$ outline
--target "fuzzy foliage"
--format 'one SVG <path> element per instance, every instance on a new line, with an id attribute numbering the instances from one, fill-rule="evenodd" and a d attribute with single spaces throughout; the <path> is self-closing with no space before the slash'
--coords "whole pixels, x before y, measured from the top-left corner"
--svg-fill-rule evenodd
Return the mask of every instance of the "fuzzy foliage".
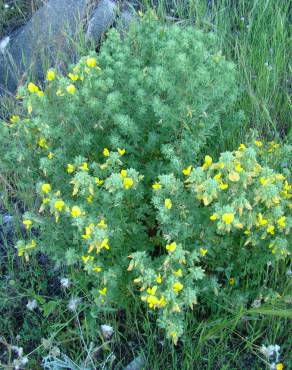
<path id="1" fill-rule="evenodd" d="M 139 286 L 141 299 L 149 309 L 158 311 L 159 324 L 175 344 L 184 331 L 184 312 L 198 303 L 199 297 L 211 291 L 217 294 L 220 284 L 232 284 L 246 278 L 247 273 L 236 266 L 238 252 L 242 258 L 257 260 L 257 264 L 250 264 L 249 274 L 266 263 L 267 258 L 275 260 L 289 255 L 287 235 L 291 226 L 291 218 L 288 214 L 291 187 L 286 179 L 289 174 L 280 174 L 266 164 L 266 156 L 260 153 L 261 148 L 256 143 L 247 148 L 243 144 L 238 151 L 223 153 L 216 164 L 209 155 L 200 167 L 197 160 L 208 137 L 223 122 L 236 98 L 237 93 L 234 64 L 226 61 L 217 49 L 215 34 L 205 34 L 193 28 L 161 24 L 153 14 L 148 14 L 131 28 L 123 38 L 115 31 L 111 31 L 99 54 L 82 58 L 66 77 L 58 75 L 54 69 L 48 71 L 45 91 L 32 83 L 18 92 L 27 112 L 13 115 L 1 129 L 8 148 L 2 157 L 3 170 L 17 172 L 20 197 L 27 207 L 29 199 L 31 206 L 23 215 L 23 223 L 27 231 L 27 239 L 17 242 L 18 255 L 28 261 L 32 251 L 44 251 L 59 265 L 65 263 L 74 267 L 76 280 L 82 283 L 95 310 L 105 310 L 127 306 Z M 228 265 L 227 275 L 218 274 L 219 268 L 225 270 Z M 265 218 L 268 223 L 257 226 Z"/>

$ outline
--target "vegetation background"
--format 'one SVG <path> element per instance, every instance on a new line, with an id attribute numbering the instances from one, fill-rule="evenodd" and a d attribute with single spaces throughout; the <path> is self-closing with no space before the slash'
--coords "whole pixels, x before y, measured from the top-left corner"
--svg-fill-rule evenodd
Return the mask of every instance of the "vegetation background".
<path id="1" fill-rule="evenodd" d="M 146 369 L 153 369 L 270 369 L 269 364 L 259 350 L 262 345 L 278 343 L 281 347 L 281 361 L 287 369 L 292 368 L 291 349 L 291 267 L 279 264 L 272 272 L 260 271 L 254 278 L 259 286 L 268 282 L 273 292 L 277 292 L 283 299 L 277 304 L 240 311 L 233 309 L 226 301 L 226 306 L 213 308 L 215 313 L 197 321 L 191 311 L 188 316 L 190 330 L 176 348 L 167 343 L 152 323 L 153 319 L 142 312 L 139 303 L 133 300 L 133 307 L 127 312 L 120 312 L 119 317 L 109 314 L 105 317 L 95 318 L 102 324 L 106 322 L 115 328 L 114 338 L 106 342 L 98 332 L 92 334 L 90 318 L 60 305 L 57 296 L 62 293 L 69 300 L 69 295 L 60 290 L 59 281 L 43 255 L 27 264 L 16 259 L 12 251 L 5 249 L 5 239 L 0 251 L 0 337 L 0 364 L 2 351 L 5 347 L 4 336 L 12 345 L 21 345 L 30 360 L 30 369 L 40 368 L 41 359 L 52 349 L 65 351 L 75 364 L 81 364 L 81 359 L 87 363 L 98 353 L 99 368 L 120 368 L 141 353 L 146 359 Z M 212 1 L 202 0 L 152 1 L 142 0 L 141 8 L 155 7 L 159 16 L 169 22 L 173 21 L 193 25 L 203 30 L 215 32 L 219 36 L 222 53 L 238 65 L 241 96 L 237 103 L 237 108 L 245 113 L 244 124 L 234 133 L 231 140 L 226 142 L 224 132 L 218 132 L 217 140 L 209 144 L 214 154 L 235 147 L 249 136 L 251 127 L 256 129 L 262 138 L 290 142 L 292 138 L 291 119 L 292 66 L 291 61 L 292 39 L 292 3 L 285 0 L 224 0 Z M 8 1 L 0 0 L 0 38 L 24 23 L 38 7 L 42 5 L 42 0 L 23 0 Z M 3 207 L 20 220 L 18 204 L 7 201 L 13 190 L 6 187 L 0 174 L 1 194 Z M 37 296 L 39 301 L 50 299 L 43 314 L 33 315 L 24 306 L 31 296 Z M 11 111 L 14 101 L 8 101 L 0 109 Z M 82 325 L 78 318 L 82 316 Z"/>

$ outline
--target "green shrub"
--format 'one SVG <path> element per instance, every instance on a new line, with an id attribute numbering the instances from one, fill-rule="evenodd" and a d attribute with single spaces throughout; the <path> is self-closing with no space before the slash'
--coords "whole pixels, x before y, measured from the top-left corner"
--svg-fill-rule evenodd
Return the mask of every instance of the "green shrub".
<path id="1" fill-rule="evenodd" d="M 288 253 L 287 234 L 292 222 L 287 212 L 291 188 L 284 176 L 265 165 L 266 155 L 258 157 L 260 149 L 256 144 L 249 148 L 242 145 L 238 151 L 223 153 L 217 164 L 207 155 L 202 167 L 194 168 L 208 137 L 216 130 L 230 112 L 237 93 L 234 65 L 226 61 L 216 48 L 215 34 L 205 34 L 192 28 L 162 25 L 149 13 L 122 38 L 116 31 L 111 31 L 98 56 L 84 57 L 73 69 L 67 77 L 58 76 L 54 70 L 48 71 L 45 92 L 32 83 L 20 91 L 24 107 L 29 111 L 26 117 L 12 116 L 9 124 L 2 128 L 3 137 L 11 147 L 2 157 L 7 171 L 17 171 L 19 195 L 26 205 L 34 203 L 39 212 L 32 208 L 23 215 L 23 222 L 30 237 L 17 243 L 18 255 L 28 260 L 30 252 L 43 250 L 59 264 L 74 265 L 76 280 L 83 285 L 94 310 L 108 310 L 114 308 L 127 307 L 139 285 L 142 299 L 151 309 L 159 311 L 159 323 L 175 344 L 183 331 L 184 312 L 188 307 L 192 308 L 207 291 L 218 291 L 219 285 L 214 276 L 224 285 L 227 277 L 231 286 L 236 284 L 265 263 L 267 259 L 284 258 Z M 239 252 L 249 265 L 248 271 L 237 268 L 236 261 Z M 217 272 L 218 267 L 227 269 L 227 276 Z M 36 189 L 35 193 L 27 193 L 31 186 Z M 267 219 L 266 225 L 260 225 L 260 220 Z M 16 160 L 19 164 L 18 169 L 13 166 Z M 256 245 L 252 249 L 244 244 Z"/>

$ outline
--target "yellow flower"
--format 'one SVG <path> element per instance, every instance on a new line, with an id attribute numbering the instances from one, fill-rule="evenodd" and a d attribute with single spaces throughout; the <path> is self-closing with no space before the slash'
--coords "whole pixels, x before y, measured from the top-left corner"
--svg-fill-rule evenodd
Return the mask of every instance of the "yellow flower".
<path id="1" fill-rule="evenodd" d="M 277 220 L 278 227 L 279 226 L 281 228 L 285 228 L 286 224 L 286 218 L 287 217 L 283 216 L 281 217 Z"/>
<path id="2" fill-rule="evenodd" d="M 284 369 L 284 365 L 281 363 L 277 363 L 276 366 L 276 370 L 283 370 Z"/>
<path id="3" fill-rule="evenodd" d="M 212 162 L 213 162 L 212 157 L 211 157 L 207 155 L 206 154 L 203 166 L 203 169 L 206 169 L 211 166 Z"/>
<path id="4" fill-rule="evenodd" d="M 48 198 L 43 198 L 42 203 L 45 204 L 49 203 L 50 199 Z"/>
<path id="5" fill-rule="evenodd" d="M 28 87 L 27 87 L 29 92 L 32 93 L 37 93 L 39 90 L 38 85 L 37 87 L 34 83 L 30 82 L 28 85 Z"/>
<path id="6" fill-rule="evenodd" d="M 99 291 L 100 295 L 106 295 L 107 293 L 107 289 L 105 286 L 104 288 L 99 290 L 98 293 Z"/>
<path id="7" fill-rule="evenodd" d="M 184 285 L 182 283 L 178 282 L 177 282 L 173 284 L 172 287 L 173 291 L 176 293 L 180 292 L 184 287 Z"/>
<path id="8" fill-rule="evenodd" d="M 118 148 L 118 152 L 120 156 L 122 156 L 127 152 L 125 151 L 127 150 Z"/>
<path id="9" fill-rule="evenodd" d="M 88 197 L 86 197 L 87 204 L 88 203 L 92 203 L 93 199 L 93 196 L 92 195 L 88 195 Z"/>
<path id="10" fill-rule="evenodd" d="M 219 184 L 219 188 L 222 190 L 226 190 L 228 188 L 228 184 L 222 182 Z"/>
<path id="11" fill-rule="evenodd" d="M 262 176 L 259 180 L 262 186 L 266 186 L 268 184 L 269 180 L 269 179 L 263 177 Z"/>
<path id="12" fill-rule="evenodd" d="M 103 240 L 100 247 L 103 248 L 107 249 L 108 251 L 110 248 L 110 246 L 108 244 L 108 238 L 107 238 Z"/>
<path id="13" fill-rule="evenodd" d="M 182 277 L 183 273 L 181 268 L 179 268 L 179 269 L 173 272 L 173 275 L 177 277 Z"/>
<path id="14" fill-rule="evenodd" d="M 64 201 L 62 200 L 57 200 L 54 205 L 55 209 L 56 209 L 60 212 L 61 212 L 65 205 Z"/>
<path id="15" fill-rule="evenodd" d="M 190 165 L 190 166 L 184 169 L 183 169 L 182 173 L 183 171 L 183 174 L 187 176 L 190 175 L 192 169 L 192 165 Z"/>
<path id="16" fill-rule="evenodd" d="M 263 143 L 261 141 L 257 140 L 254 142 L 256 146 L 261 147 L 263 146 Z"/>
<path id="17" fill-rule="evenodd" d="M 172 242 L 172 243 L 166 245 L 166 250 L 169 252 L 174 252 L 176 250 L 177 246 L 176 242 Z"/>
<path id="18" fill-rule="evenodd" d="M 200 248 L 200 250 L 199 250 L 201 255 L 204 256 L 208 253 L 208 249 Z"/>
<path id="19" fill-rule="evenodd" d="M 274 232 L 275 227 L 273 225 L 269 225 L 267 228 L 267 233 L 272 234 L 270 235 L 274 235 L 275 234 L 275 230 Z"/>
<path id="20" fill-rule="evenodd" d="M 157 307 L 162 308 L 166 306 L 167 302 L 164 296 L 162 296 L 157 303 Z"/>
<path id="21" fill-rule="evenodd" d="M 247 148 L 246 147 L 245 144 L 240 144 L 238 150 L 243 151 Z"/>
<path id="22" fill-rule="evenodd" d="M 217 173 L 214 177 L 214 178 L 216 181 L 220 181 L 221 177 L 222 177 L 222 173 L 221 172 Z"/>
<path id="23" fill-rule="evenodd" d="M 134 182 L 132 178 L 130 178 L 126 177 L 125 179 L 124 177 L 123 184 L 125 189 L 127 189 L 131 188 L 134 184 Z"/>
<path id="24" fill-rule="evenodd" d="M 158 287 L 156 286 L 151 287 L 153 288 L 149 288 L 148 287 L 147 292 L 149 295 L 153 295 L 153 297 L 156 293 Z"/>
<path id="25" fill-rule="evenodd" d="M 102 270 L 102 268 L 98 266 L 96 266 L 92 268 L 92 271 L 97 272 L 101 272 Z"/>
<path id="26" fill-rule="evenodd" d="M 171 209 L 172 207 L 172 203 L 170 199 L 169 198 L 165 199 L 165 200 L 164 204 L 166 209 Z"/>
<path id="27" fill-rule="evenodd" d="M 240 163 L 237 163 L 235 166 L 235 171 L 238 172 L 242 172 L 243 170 L 243 168 L 242 168 Z"/>
<path id="28" fill-rule="evenodd" d="M 246 235 L 250 235 L 250 231 L 249 230 L 245 230 L 244 233 Z"/>
<path id="29" fill-rule="evenodd" d="M 213 166 L 214 169 L 223 169 L 225 166 L 224 162 L 216 162 L 218 163 L 214 163 Z"/>
<path id="30" fill-rule="evenodd" d="M 73 206 L 71 210 L 71 215 L 74 219 L 75 218 L 79 217 L 82 213 L 81 209 L 77 206 Z"/>
<path id="31" fill-rule="evenodd" d="M 48 159 L 52 159 L 54 156 L 55 155 L 51 152 L 49 152 L 48 157 Z"/>
<path id="32" fill-rule="evenodd" d="M 47 183 L 46 183 L 42 185 L 41 188 L 42 192 L 45 194 L 49 193 L 51 190 L 51 185 Z"/>
<path id="33" fill-rule="evenodd" d="M 94 259 L 94 257 L 92 256 L 82 256 L 82 260 L 85 264 L 89 261 L 93 261 Z"/>
<path id="34" fill-rule="evenodd" d="M 126 178 L 127 176 L 127 170 L 123 170 L 125 169 L 121 170 L 120 174 L 122 176 L 120 177 Z"/>
<path id="35" fill-rule="evenodd" d="M 33 110 L 32 106 L 30 103 L 27 108 L 29 114 L 31 114 Z"/>
<path id="36" fill-rule="evenodd" d="M 159 301 L 158 298 L 153 295 L 149 295 L 147 298 L 147 302 L 149 306 L 149 308 L 153 308 L 154 306 L 154 309 L 157 305 Z"/>
<path id="37" fill-rule="evenodd" d="M 153 189 L 156 190 L 161 189 L 161 184 L 158 183 L 154 183 L 152 186 Z"/>
<path id="38" fill-rule="evenodd" d="M 257 216 L 258 218 L 258 224 L 261 226 L 266 225 L 268 221 L 266 218 L 265 220 L 260 212 Z"/>
<path id="39" fill-rule="evenodd" d="M 96 185 L 100 186 L 105 182 L 97 177 L 95 177 L 95 181 Z"/>
<path id="40" fill-rule="evenodd" d="M 160 274 L 156 277 L 156 282 L 159 284 L 163 283 L 162 282 L 162 278 Z"/>
<path id="41" fill-rule="evenodd" d="M 74 169 L 74 165 L 71 164 L 67 164 L 67 173 L 71 174 L 72 172 L 73 174 L 75 167 Z"/>
<path id="42" fill-rule="evenodd" d="M 20 119 L 21 118 L 17 115 L 12 115 L 10 118 L 10 122 L 13 124 L 17 123 Z"/>
<path id="43" fill-rule="evenodd" d="M 232 287 L 235 283 L 235 278 L 233 277 L 232 276 L 229 280 L 229 283 Z"/>
<path id="44" fill-rule="evenodd" d="M 107 228 L 107 225 L 104 219 L 101 219 L 99 223 L 96 225 L 100 228 L 105 228 L 103 229 Z"/>
<path id="45" fill-rule="evenodd" d="M 66 89 L 68 93 L 73 95 L 74 93 L 75 95 L 76 90 L 75 86 L 72 84 L 71 84 L 67 86 Z"/>
<path id="46" fill-rule="evenodd" d="M 232 213 L 225 213 L 224 215 L 223 213 L 222 220 L 226 225 L 230 225 L 233 222 L 234 218 L 234 214 Z"/>
<path id="47" fill-rule="evenodd" d="M 38 144 L 40 148 L 46 149 L 48 148 L 48 144 L 47 143 L 46 138 L 42 137 L 38 140 Z"/>
<path id="48" fill-rule="evenodd" d="M 48 70 L 46 75 L 46 79 L 47 81 L 51 81 L 55 80 L 56 76 L 56 75 L 54 70 Z"/>
<path id="49" fill-rule="evenodd" d="M 79 77 L 77 74 L 75 74 L 69 73 L 68 76 L 72 81 L 77 81 Z"/>
<path id="50" fill-rule="evenodd" d="M 96 58 L 90 57 L 91 58 L 87 58 L 86 63 L 88 67 L 93 68 L 97 65 L 97 61 Z"/>
<path id="51" fill-rule="evenodd" d="M 228 176 L 229 180 L 233 182 L 236 182 L 240 180 L 240 175 L 236 172 L 232 171 L 234 172 L 231 172 Z"/>
<path id="52" fill-rule="evenodd" d="M 213 221 L 217 220 L 218 217 L 216 213 L 215 213 L 210 216 L 210 220 Z"/>
<path id="53" fill-rule="evenodd" d="M 79 167 L 80 170 L 87 171 L 89 170 L 88 165 L 88 163 L 87 162 L 83 162 Z"/>
<path id="54" fill-rule="evenodd" d="M 85 234 L 82 235 L 82 238 L 85 239 L 89 239 L 93 230 L 94 226 L 94 225 L 92 222 L 89 226 L 85 227 Z"/>
<path id="55" fill-rule="evenodd" d="M 178 340 L 178 336 L 176 331 L 171 331 L 170 334 L 169 334 L 172 339 L 173 343 L 176 345 Z"/>
<path id="56" fill-rule="evenodd" d="M 109 150 L 107 149 L 109 148 L 104 148 L 103 151 L 103 155 L 106 157 L 108 157 L 110 154 Z"/>
<path id="57" fill-rule="evenodd" d="M 33 222 L 31 220 L 27 219 L 25 219 L 24 221 L 23 219 L 23 224 L 28 231 L 32 225 Z"/>

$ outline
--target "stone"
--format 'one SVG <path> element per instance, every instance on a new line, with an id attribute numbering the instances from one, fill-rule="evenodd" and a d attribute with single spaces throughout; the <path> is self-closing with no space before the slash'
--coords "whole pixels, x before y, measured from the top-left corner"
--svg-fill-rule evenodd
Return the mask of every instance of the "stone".
<path id="1" fill-rule="evenodd" d="M 145 360 L 142 356 L 138 356 L 126 366 L 127 367 L 123 369 L 126 370 L 141 370 L 143 369 L 145 364 Z"/>
<path id="2" fill-rule="evenodd" d="M 115 2 L 111 0 L 100 0 L 98 4 L 90 16 L 90 19 L 87 26 L 86 36 L 86 40 L 92 42 L 96 45 L 102 37 L 105 31 L 110 27 L 111 27 L 116 19 L 118 10 L 117 6 Z"/>
<path id="3" fill-rule="evenodd" d="M 81 32 L 85 32 L 85 39 L 96 47 L 106 30 L 115 24 L 119 12 L 122 27 L 127 28 L 132 18 L 133 7 L 125 6 L 130 3 L 122 3 L 120 12 L 116 0 L 48 0 L 45 5 L 35 12 L 27 24 L 23 26 L 10 35 L 0 40 L 0 96 L 6 93 L 15 93 L 18 87 L 30 78 L 37 82 L 42 82 L 45 77 L 45 72 L 48 68 L 53 67 L 65 72 L 67 64 L 76 62 L 77 54 L 74 44 L 79 42 Z"/>
<path id="4" fill-rule="evenodd" d="M 51 64 L 60 62 L 65 56 L 72 60 L 73 55 L 70 46 L 69 40 L 76 37 L 80 20 L 86 4 L 86 0 L 49 0 L 46 4 L 37 11 L 33 15 L 26 25 L 22 27 L 10 41 L 2 54 L 0 74 L 0 85 L 4 86 L 10 91 L 15 91 L 18 84 L 28 72 L 35 76 L 36 79 L 43 79 L 44 75 L 44 63 Z"/>

